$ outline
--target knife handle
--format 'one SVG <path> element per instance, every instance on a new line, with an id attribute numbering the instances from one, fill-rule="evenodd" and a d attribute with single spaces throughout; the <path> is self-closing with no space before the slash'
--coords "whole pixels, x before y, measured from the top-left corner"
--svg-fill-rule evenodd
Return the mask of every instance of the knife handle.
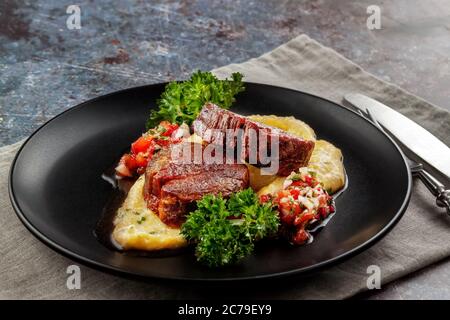
<path id="1" fill-rule="evenodd" d="M 450 189 L 445 189 L 444 185 L 438 180 L 428 172 L 424 169 L 422 169 L 417 171 L 417 175 L 434 196 L 436 196 L 436 203 L 438 207 L 446 208 L 447 214 L 450 215 Z"/>

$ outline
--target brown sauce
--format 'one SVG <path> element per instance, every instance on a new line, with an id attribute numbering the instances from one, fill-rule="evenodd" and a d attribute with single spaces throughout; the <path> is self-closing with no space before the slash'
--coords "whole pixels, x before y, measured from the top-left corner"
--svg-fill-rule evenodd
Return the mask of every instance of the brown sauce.
<path id="1" fill-rule="evenodd" d="M 127 255 L 138 256 L 152 257 L 156 258 L 173 256 L 187 251 L 187 248 L 167 249 L 155 251 L 135 250 L 130 250 L 124 251 L 118 243 L 114 239 L 112 235 L 114 228 L 114 221 L 117 211 L 122 205 L 131 187 L 137 179 L 122 179 L 118 180 L 115 176 L 115 171 L 116 163 L 102 174 L 102 179 L 103 179 L 112 185 L 112 191 L 110 197 L 102 211 L 101 216 L 94 230 L 94 234 L 98 241 L 111 250 L 117 251 Z"/>
<path id="2" fill-rule="evenodd" d="M 111 194 L 104 208 L 103 208 L 101 216 L 94 230 L 94 234 L 99 241 L 101 243 L 109 249 L 119 251 L 121 250 L 120 246 L 113 240 L 112 234 L 114 227 L 114 221 L 117 211 L 121 206 L 126 197 L 128 192 L 135 180 L 136 179 L 129 179 L 121 181 L 118 181 L 115 176 L 115 168 L 118 163 L 115 163 L 102 174 L 102 179 L 109 183 L 112 187 Z"/>

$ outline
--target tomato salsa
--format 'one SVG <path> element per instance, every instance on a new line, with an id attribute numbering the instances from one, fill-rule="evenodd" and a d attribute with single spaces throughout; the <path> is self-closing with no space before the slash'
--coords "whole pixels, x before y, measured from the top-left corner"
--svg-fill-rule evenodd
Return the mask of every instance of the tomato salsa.
<path id="1" fill-rule="evenodd" d="M 117 179 L 118 178 L 133 177 L 142 174 L 155 153 L 159 151 L 163 147 L 167 146 L 174 143 L 180 142 L 182 135 L 178 134 L 179 124 L 173 124 L 167 121 L 163 121 L 156 127 L 149 130 L 132 143 L 130 152 L 123 155 L 115 169 Z"/>
<path id="2" fill-rule="evenodd" d="M 262 195 L 259 200 L 263 202 L 272 201 L 273 205 L 277 208 L 282 226 L 281 234 L 287 237 L 289 241 L 296 245 L 308 242 L 311 236 L 307 231 L 307 227 L 316 222 L 324 220 L 331 214 L 335 212 L 332 198 L 319 182 L 315 179 L 313 170 L 304 167 L 299 169 L 297 173 L 293 173 L 286 179 L 282 190 L 273 195 Z"/>

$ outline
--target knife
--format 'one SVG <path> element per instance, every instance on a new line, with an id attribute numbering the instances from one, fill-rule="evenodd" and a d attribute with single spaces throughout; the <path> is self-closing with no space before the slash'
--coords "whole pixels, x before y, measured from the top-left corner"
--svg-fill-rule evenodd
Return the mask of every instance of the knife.
<path id="1" fill-rule="evenodd" d="M 371 98 L 361 94 L 355 93 L 345 95 L 345 100 L 355 107 L 364 112 L 369 111 L 383 127 L 409 149 L 435 169 L 450 179 L 450 148 L 424 128 L 396 111 L 381 103 Z"/>
<path id="2" fill-rule="evenodd" d="M 445 186 L 437 179 L 425 169 L 421 163 L 417 163 L 405 156 L 410 170 L 412 175 L 418 176 L 423 183 L 436 198 L 436 205 L 439 207 L 446 208 L 447 213 L 450 217 L 450 189 L 445 189 Z M 383 127 L 380 124 L 372 114 L 367 109 L 365 113 L 358 109 L 358 113 L 362 116 L 369 120 L 374 124 L 382 131 L 384 131 Z"/>

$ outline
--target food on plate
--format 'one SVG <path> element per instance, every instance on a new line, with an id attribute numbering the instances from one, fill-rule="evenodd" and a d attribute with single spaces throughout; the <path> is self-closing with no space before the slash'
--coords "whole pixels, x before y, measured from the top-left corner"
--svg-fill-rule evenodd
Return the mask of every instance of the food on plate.
<path id="1" fill-rule="evenodd" d="M 345 187 L 346 180 L 346 176 L 342 158 L 342 154 L 340 150 L 330 143 L 324 140 L 317 140 L 315 146 L 314 150 L 309 162 L 308 167 L 310 169 L 315 173 L 315 177 L 323 186 L 328 193 L 333 194 Z M 286 178 L 284 177 L 276 177 L 273 181 L 258 190 L 258 194 L 274 194 L 281 189 Z M 251 175 L 250 180 L 254 179 L 255 175 Z"/>
<path id="2" fill-rule="evenodd" d="M 219 105 L 223 108 L 229 108 L 235 100 L 235 95 L 244 90 L 244 85 L 242 81 L 242 74 L 238 73 L 233 73 L 230 79 L 220 80 L 210 72 L 206 72 L 198 71 L 192 75 L 188 81 L 178 82 L 171 82 L 166 86 L 165 90 L 157 102 L 158 109 L 152 109 L 150 116 L 147 122 L 147 129 L 152 128 L 162 121 L 166 121 L 179 124 L 185 123 L 190 125 L 197 116 L 200 110 L 206 102 L 211 102 Z"/>
<path id="3" fill-rule="evenodd" d="M 343 162 L 342 152 L 332 144 L 324 140 L 316 140 L 316 136 L 312 128 L 302 121 L 298 120 L 293 117 L 282 117 L 271 115 L 267 116 L 253 115 L 248 117 L 267 125 L 271 125 L 285 130 L 290 133 L 306 139 L 314 139 L 315 143 L 315 147 L 309 160 L 308 167 L 312 169 L 316 172 L 316 179 L 322 183 L 325 189 L 331 194 L 340 190 L 345 186 L 346 178 Z M 283 184 L 284 178 L 280 177 L 266 176 L 261 176 L 256 168 L 253 170 L 249 170 L 250 174 L 250 184 L 259 194 L 264 193 L 269 193 L 273 194 L 281 189 Z"/>
<path id="4" fill-rule="evenodd" d="M 170 227 L 160 220 L 159 216 L 147 208 L 147 204 L 143 195 L 143 191 L 145 180 L 144 175 L 141 175 L 136 181 L 129 191 L 125 200 L 119 209 L 113 222 L 114 226 L 112 237 L 115 243 L 123 250 L 139 250 L 152 251 L 166 249 L 174 249 L 186 246 L 188 241 L 181 234 L 179 229 Z"/>
<path id="5" fill-rule="evenodd" d="M 271 175 L 263 174 L 262 169 L 249 164 L 246 164 L 249 172 L 249 180 L 250 186 L 253 190 L 258 191 L 262 188 L 270 184 L 279 177 L 276 175 Z"/>
<path id="6" fill-rule="evenodd" d="M 185 125 L 180 127 L 179 125 L 170 123 L 166 121 L 163 121 L 154 128 L 150 129 L 139 137 L 136 141 L 132 143 L 130 152 L 123 155 L 115 169 L 116 174 L 118 178 L 131 177 L 142 174 L 147 166 L 148 162 L 152 159 L 153 155 L 163 148 L 171 144 L 180 142 L 185 132 L 190 130 Z"/>
<path id="7" fill-rule="evenodd" d="M 220 164 L 206 162 L 205 159 L 199 159 L 200 164 L 195 162 L 194 157 L 196 147 L 203 152 L 204 146 L 201 144 L 186 142 L 159 151 L 150 162 L 145 173 L 145 183 L 144 194 L 149 208 L 158 213 L 162 221 L 170 226 L 178 227 L 185 221 L 185 215 L 189 210 L 194 208 L 195 201 L 200 199 L 207 194 L 221 194 L 226 197 L 236 192 L 248 187 L 249 179 L 247 167 L 243 164 L 226 164 L 225 162 Z M 180 152 L 184 148 L 191 149 L 189 160 L 185 162 L 174 161 L 173 156 L 179 153 L 172 149 L 179 147 Z"/>
<path id="8" fill-rule="evenodd" d="M 316 135 L 313 129 L 306 123 L 291 116 L 285 117 L 278 116 L 272 115 L 251 115 L 247 117 L 254 121 L 273 127 L 281 129 L 289 133 L 307 140 L 316 141 Z"/>
<path id="9" fill-rule="evenodd" d="M 281 129 L 291 134 L 307 140 L 316 141 L 316 136 L 314 130 L 306 123 L 291 116 L 289 117 L 284 117 L 272 115 L 251 115 L 247 117 L 252 120 L 263 124 Z M 276 180 L 281 180 L 281 186 L 284 179 L 280 178 L 276 175 L 268 175 L 262 174 L 261 169 L 251 165 L 247 164 L 250 176 L 250 185 L 255 191 L 259 191 L 263 187 L 267 186 Z M 313 152 L 317 149 L 315 145 Z M 273 186 L 277 186 L 276 182 Z"/>
<path id="10" fill-rule="evenodd" d="M 324 188 L 331 194 L 332 194 L 344 188 L 346 181 L 346 176 L 343 163 L 343 158 L 341 150 L 337 148 L 332 144 L 324 140 L 317 140 L 315 148 L 309 162 L 308 167 L 314 171 L 316 176 L 316 179 L 322 183 Z"/>
<path id="11" fill-rule="evenodd" d="M 241 73 L 234 73 L 231 80 L 220 80 L 210 73 L 198 71 L 186 82 L 170 82 L 158 101 L 158 108 L 151 112 L 146 132 L 131 144 L 130 151 L 123 155 L 115 168 L 115 177 L 122 182 L 128 182 L 132 185 L 113 222 L 112 240 L 123 250 L 144 250 L 149 251 L 180 248 L 189 245 L 194 245 L 197 260 L 211 267 L 218 267 L 238 262 L 253 252 L 256 243 L 263 238 L 284 238 L 296 246 L 312 241 L 311 231 L 323 226 L 335 211 L 333 196 L 329 195 L 343 188 L 346 180 L 341 151 L 329 142 L 317 139 L 314 130 L 306 123 L 293 117 L 281 117 L 273 115 L 260 115 L 244 116 L 227 110 L 235 100 L 235 95 L 244 90 Z M 269 164 L 266 160 L 271 157 L 277 161 L 277 169 L 268 173 Z"/>
<path id="12" fill-rule="evenodd" d="M 274 180 L 272 182 L 258 190 L 258 194 L 259 196 L 267 194 L 274 195 L 280 190 L 283 188 L 284 181 L 286 180 L 286 177 L 282 177 L 276 176 Z"/>
<path id="13" fill-rule="evenodd" d="M 307 227 L 324 220 L 331 214 L 335 212 L 335 210 L 332 197 L 324 189 L 322 184 L 315 179 L 313 170 L 303 167 L 286 178 L 284 182 L 281 190 L 277 192 L 275 196 L 271 194 L 264 194 L 260 196 L 261 202 L 266 203 L 271 202 L 279 212 L 281 224 L 280 230 L 280 234 L 294 244 L 299 245 L 307 242 L 312 239 Z"/>
<path id="14" fill-rule="evenodd" d="M 211 267 L 217 267 L 237 262 L 253 252 L 255 242 L 264 238 L 276 235 L 279 224 L 279 218 L 277 213 L 270 204 L 260 203 L 255 192 L 251 188 L 235 193 L 227 200 L 220 195 L 206 195 L 197 202 L 197 209 L 189 214 L 186 221 L 182 227 L 181 232 L 188 240 L 196 245 L 195 253 L 199 261 Z"/>
<path id="15" fill-rule="evenodd" d="M 279 144 L 277 160 L 279 164 L 277 175 L 286 176 L 300 167 L 307 165 L 310 157 L 314 148 L 314 141 L 297 137 L 277 128 L 271 127 L 252 120 L 246 117 L 221 108 L 211 103 L 207 103 L 202 109 L 198 117 L 193 123 L 193 131 L 208 143 L 212 143 L 225 146 L 229 144 L 224 138 L 228 130 L 242 130 L 243 133 L 242 142 L 243 140 L 242 153 L 239 157 L 248 161 L 251 152 L 250 147 L 251 136 L 249 134 L 250 129 L 257 134 L 262 133 L 267 136 L 267 142 L 265 145 L 258 142 L 258 148 L 268 148 L 270 151 L 270 143 L 276 138 Z M 263 154 L 269 154 L 266 150 Z M 255 165 L 262 164 L 257 162 Z M 259 156 L 257 161 L 260 161 Z"/>

